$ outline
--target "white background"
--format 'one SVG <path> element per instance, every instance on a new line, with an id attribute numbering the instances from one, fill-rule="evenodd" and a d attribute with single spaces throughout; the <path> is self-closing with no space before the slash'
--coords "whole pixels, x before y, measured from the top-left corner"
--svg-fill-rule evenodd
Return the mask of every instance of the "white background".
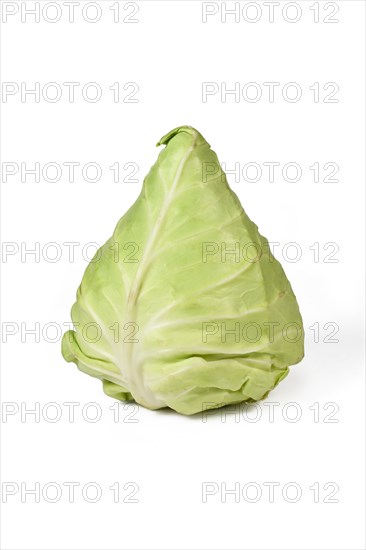
<path id="1" fill-rule="evenodd" d="M 202 2 L 140 1 L 135 24 L 121 21 L 134 9 L 120 2 L 120 22 L 113 22 L 112 1 L 98 2 L 102 17 L 94 24 L 82 19 L 82 0 L 71 24 L 65 4 L 58 2 L 62 17 L 56 24 L 29 15 L 21 22 L 21 4 L 32 9 L 34 2 L 12 2 L 20 10 L 2 23 L 2 81 L 32 86 L 56 81 L 64 91 L 60 100 L 54 103 L 28 95 L 23 103 L 20 92 L 2 99 L 3 140 L 2 161 L 31 166 L 35 163 L 94 162 L 102 166 L 102 177 L 95 184 L 84 180 L 79 167 L 71 184 L 65 169 L 59 182 L 36 181 L 29 174 L 22 183 L 20 171 L 3 182 L 2 240 L 14 244 L 15 254 L 3 257 L 2 320 L 20 329 L 8 338 L 2 353 L 2 398 L 7 414 L 2 416 L 2 481 L 20 489 L 3 504 L 2 541 L 3 549 L 183 549 L 363 549 L 364 376 L 363 372 L 364 140 L 364 2 L 351 1 L 326 4 L 302 1 L 283 15 L 284 2 L 276 10 L 272 24 L 264 2 L 255 3 L 262 14 L 256 24 L 230 16 L 222 23 L 219 12 L 202 22 Z M 102 391 L 101 384 L 62 359 L 59 341 L 23 334 L 21 329 L 71 321 L 69 311 L 87 263 L 80 252 L 87 242 L 102 244 L 139 193 L 142 180 L 159 152 L 153 147 L 161 136 L 181 123 L 197 127 L 228 168 L 256 161 L 264 169 L 257 183 L 227 175 L 245 210 L 269 241 L 281 243 L 275 253 L 283 265 L 298 298 L 306 331 L 306 357 L 254 413 L 236 410 L 237 416 L 220 411 L 203 421 L 201 416 L 188 418 L 169 411 L 154 412 L 131 406 L 118 408 Z M 256 103 L 215 94 L 202 101 L 202 82 L 258 84 L 264 95 Z M 22 503 L 21 482 L 29 489 L 37 483 L 57 483 L 63 491 L 59 502 L 51 503 L 41 495 L 39 504 L 31 494 Z M 297 162 L 303 171 L 299 182 L 283 181 L 280 170 L 271 184 L 263 162 Z M 110 166 L 117 162 L 123 167 L 128 161 L 138 164 L 137 182 L 114 182 Z M 221 488 L 243 487 L 252 481 L 263 492 L 255 504 L 241 494 L 239 503 Z M 132 89 L 122 90 L 126 82 L 138 83 L 137 103 L 114 102 L 110 86 L 119 81 L 123 97 Z M 325 182 L 322 167 L 318 184 L 310 167 L 316 162 L 338 164 L 337 182 Z M 111 485 L 138 484 L 137 503 L 122 502 L 132 489 L 121 489 L 121 502 L 114 503 Z M 98 82 L 104 94 L 96 104 L 83 100 L 80 90 L 88 82 Z M 284 100 L 281 91 L 288 82 L 297 82 L 303 94 L 297 103 Z M 81 488 L 92 481 L 103 491 L 98 503 L 85 502 Z M 295 263 L 281 253 L 288 242 L 297 242 L 303 255 Z M 63 255 L 54 263 L 41 253 L 49 242 L 58 243 Z M 291 503 L 281 492 L 290 481 L 300 487 L 301 499 Z M 324 84 L 338 83 L 337 102 L 325 103 Z M 218 492 L 202 503 L 202 483 L 211 482 Z M 74 103 L 69 102 L 64 82 L 79 82 Z M 96 408 L 82 409 L 89 402 L 97 403 L 103 417 L 97 422 L 89 422 Z M 54 411 L 43 407 L 56 402 L 63 416 L 56 423 L 49 420 Z M 323 249 L 326 243 L 337 243 L 336 262 L 323 261 L 333 248 Z M 80 482 L 71 504 L 64 482 Z M 65 242 L 78 242 L 74 262 L 70 262 Z M 40 258 L 27 254 L 22 262 L 21 250 L 33 248 L 39 242 Z M 267 482 L 278 482 L 273 502 L 269 502 Z M 270 103 L 266 82 L 280 82 Z M 69 422 L 67 402 L 77 403 L 74 422 Z M 20 412 L 39 405 L 40 419 Z M 323 21 L 338 6 L 337 24 Z M 320 101 L 314 102 L 313 83 L 320 83 Z M 276 402 L 274 420 L 270 421 L 268 404 Z M 319 502 L 314 502 L 314 484 L 320 484 Z M 301 10 L 299 22 L 285 21 L 294 17 L 294 9 Z M 319 243 L 319 261 L 314 257 L 313 243 Z M 335 502 L 325 502 L 336 485 Z M 313 22 L 316 4 L 319 8 L 319 23 Z M 328 342 L 334 323 L 340 328 Z M 52 6 L 46 17 L 55 18 Z M 297 423 L 288 419 L 299 413 Z M 119 423 L 112 416 L 119 410 Z"/>

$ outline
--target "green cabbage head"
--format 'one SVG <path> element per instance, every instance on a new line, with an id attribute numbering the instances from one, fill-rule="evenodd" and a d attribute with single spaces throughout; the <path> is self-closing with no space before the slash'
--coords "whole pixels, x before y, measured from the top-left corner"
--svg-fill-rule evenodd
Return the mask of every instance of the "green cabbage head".
<path id="1" fill-rule="evenodd" d="M 150 409 L 170 408 L 187 415 L 233 403 L 263 399 L 288 373 L 288 367 L 303 359 L 303 325 L 296 298 L 281 265 L 271 254 L 268 243 L 245 213 L 238 198 L 229 187 L 216 155 L 199 132 L 188 126 L 181 126 L 164 136 L 157 145 L 166 145 L 145 179 L 138 199 L 119 221 L 112 236 L 99 250 L 85 271 L 72 311 L 75 330 L 63 335 L 62 352 L 66 361 L 75 363 L 81 371 L 102 380 L 105 394 L 120 400 L 133 400 Z"/>

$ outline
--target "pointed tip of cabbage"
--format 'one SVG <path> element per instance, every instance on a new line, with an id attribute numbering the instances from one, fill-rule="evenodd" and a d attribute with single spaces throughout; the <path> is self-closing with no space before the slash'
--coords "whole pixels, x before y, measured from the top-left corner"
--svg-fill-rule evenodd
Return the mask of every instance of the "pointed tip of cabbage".
<path id="1" fill-rule="evenodd" d="M 194 128 L 190 126 L 184 125 L 175 128 L 166 134 L 158 141 L 156 145 L 157 147 L 161 145 L 166 145 L 177 135 L 182 133 L 187 134 L 192 137 L 192 141 L 194 141 L 197 145 L 200 144 L 207 143 L 203 136 Z"/>

